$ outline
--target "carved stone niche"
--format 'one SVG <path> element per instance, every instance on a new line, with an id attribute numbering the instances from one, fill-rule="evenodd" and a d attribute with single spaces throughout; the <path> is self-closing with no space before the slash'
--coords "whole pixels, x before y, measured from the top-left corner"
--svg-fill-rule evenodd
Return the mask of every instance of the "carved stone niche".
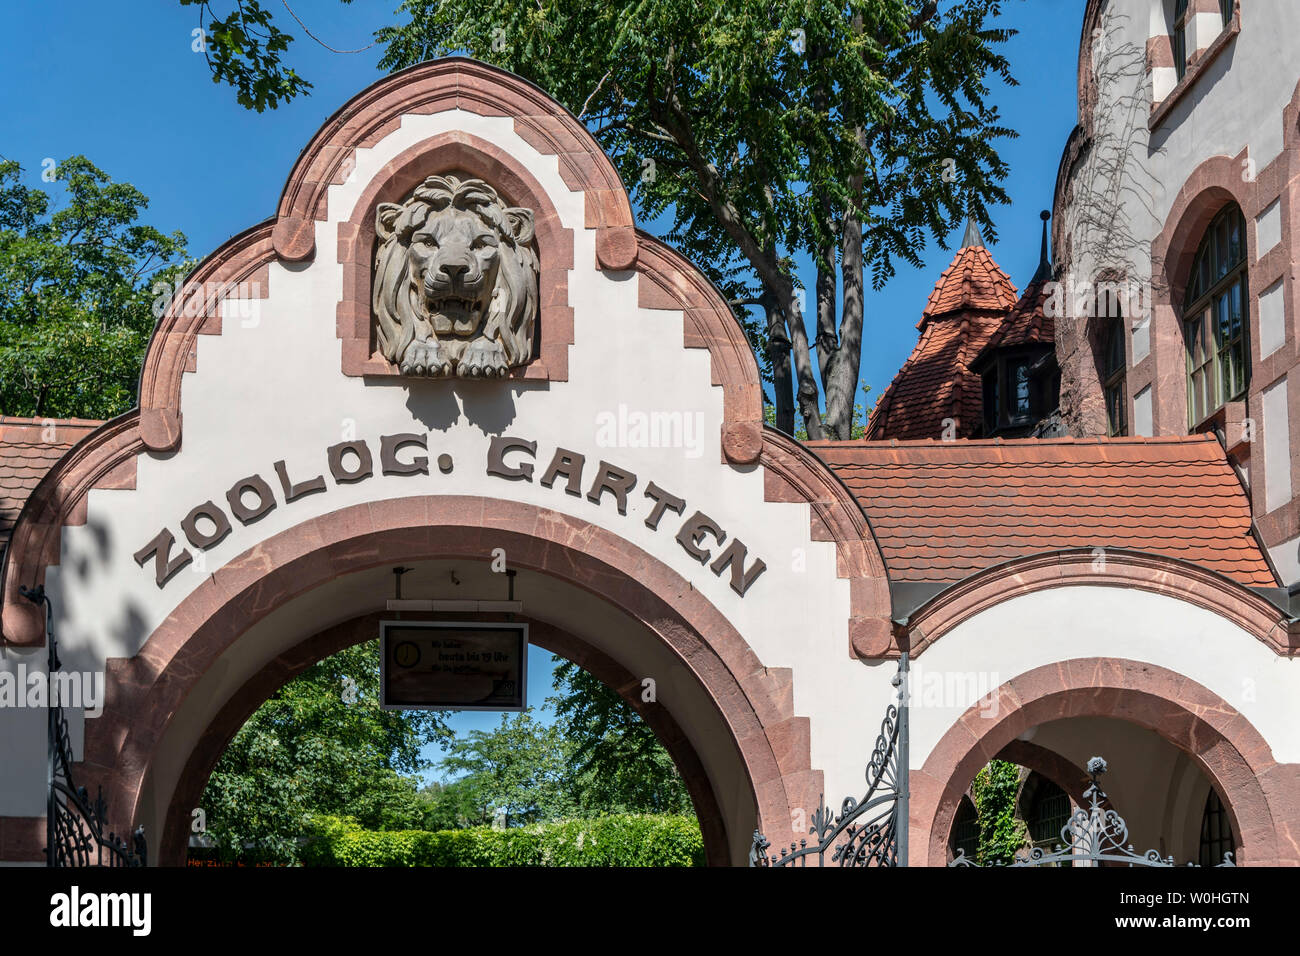
<path id="1" fill-rule="evenodd" d="M 479 179 L 446 174 L 427 177 L 403 203 L 381 203 L 376 210 L 376 246 L 372 298 L 377 346 L 382 354 L 406 376 L 486 378 L 503 377 L 513 368 L 527 364 L 532 357 L 539 306 L 539 260 L 535 245 L 535 217 L 532 209 L 507 206 L 491 185 Z"/>

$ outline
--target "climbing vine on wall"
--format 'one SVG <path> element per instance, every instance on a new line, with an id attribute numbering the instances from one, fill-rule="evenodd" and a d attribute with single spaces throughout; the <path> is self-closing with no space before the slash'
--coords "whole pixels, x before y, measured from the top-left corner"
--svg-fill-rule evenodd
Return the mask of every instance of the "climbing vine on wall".
<path id="1" fill-rule="evenodd" d="M 1011 862 L 1015 853 L 1028 843 L 1028 835 L 1024 822 L 1016 818 L 1016 799 L 1020 782 L 1020 769 L 1016 764 L 1005 761 L 993 760 L 977 774 L 971 788 L 971 794 L 976 807 L 979 836 L 977 859 L 981 865 Z"/>

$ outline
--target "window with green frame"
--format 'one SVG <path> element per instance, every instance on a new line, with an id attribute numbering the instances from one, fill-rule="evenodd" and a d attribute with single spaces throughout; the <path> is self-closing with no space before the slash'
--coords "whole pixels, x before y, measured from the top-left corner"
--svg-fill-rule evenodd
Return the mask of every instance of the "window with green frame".
<path id="1" fill-rule="evenodd" d="M 1197 251 L 1185 296 L 1183 312 L 1187 357 L 1189 426 L 1194 428 L 1227 402 L 1237 400 L 1245 394 L 1249 382 L 1250 352 L 1247 330 L 1247 282 L 1245 221 L 1239 206 L 1231 203 L 1213 219 Z"/>

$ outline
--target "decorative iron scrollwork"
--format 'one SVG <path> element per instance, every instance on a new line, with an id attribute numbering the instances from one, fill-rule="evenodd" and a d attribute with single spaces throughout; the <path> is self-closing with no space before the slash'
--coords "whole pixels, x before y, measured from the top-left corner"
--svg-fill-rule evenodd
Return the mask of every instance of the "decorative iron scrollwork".
<path id="1" fill-rule="evenodd" d="M 812 818 L 809 832 L 816 840 L 812 843 L 806 838 L 781 849 L 779 855 L 769 853 L 771 845 L 761 832 L 755 831 L 749 858 L 751 867 L 806 866 L 810 858 L 815 858 L 818 866 L 826 866 L 828 853 L 832 865 L 851 867 L 890 867 L 906 865 L 908 813 L 907 766 L 907 657 L 904 653 L 892 683 L 898 690 L 898 701 L 888 706 L 866 770 L 867 790 L 861 801 L 851 797 L 844 799 L 839 813 L 834 815 L 822 797 Z"/>
<path id="2" fill-rule="evenodd" d="M 1117 812 L 1104 806 L 1108 798 L 1100 786 L 1099 777 L 1109 769 L 1103 757 L 1092 757 L 1086 767 L 1092 781 L 1083 796 L 1090 803 L 1087 808 L 1077 807 L 1061 831 L 1062 842 L 1048 852 L 1039 847 L 1016 853 L 1011 863 L 996 862 L 988 865 L 1016 867 L 1059 866 L 1095 866 L 1105 863 L 1129 866 L 1172 867 L 1177 865 L 1172 856 L 1162 857 L 1156 849 L 1138 854 L 1129 841 L 1128 825 Z M 954 860 L 948 864 L 952 867 L 977 867 L 985 865 L 966 857 L 964 849 L 959 849 Z M 1234 867 L 1233 854 L 1229 851 L 1217 867 Z M 1199 866 L 1195 862 L 1186 866 Z"/>
<path id="3" fill-rule="evenodd" d="M 107 866 L 112 867 L 144 866 L 148 858 L 143 825 L 136 828 L 129 842 L 110 830 L 106 835 L 107 811 L 101 786 L 92 802 L 86 789 L 75 784 L 72 774 L 72 752 L 67 721 L 62 704 L 53 693 L 54 677 L 61 667 L 53 625 L 52 605 L 42 586 L 31 589 L 21 586 L 20 595 L 46 609 L 48 664 L 51 692 L 48 702 L 47 743 L 47 831 L 46 860 L 49 867 Z"/>

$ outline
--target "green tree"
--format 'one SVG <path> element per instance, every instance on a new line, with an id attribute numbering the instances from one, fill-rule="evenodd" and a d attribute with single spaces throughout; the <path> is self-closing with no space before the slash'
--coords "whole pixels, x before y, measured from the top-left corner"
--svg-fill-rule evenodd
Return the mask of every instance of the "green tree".
<path id="1" fill-rule="evenodd" d="M 441 713 L 428 711 L 386 711 L 379 707 L 379 649 L 377 640 L 350 647 L 322 660 L 279 689 L 238 731 L 211 775 L 202 798 L 209 836 L 217 843 L 222 859 L 295 861 L 298 841 L 311 814 L 353 817 L 361 825 L 373 830 L 415 828 L 424 825 L 429 803 L 419 795 L 414 777 L 430 765 L 420 754 L 426 744 L 445 741 L 448 733 Z"/>
<path id="2" fill-rule="evenodd" d="M 394 71 L 437 56 L 463 53 L 504 67 L 538 84 L 584 121 L 617 165 L 644 220 L 671 213 L 670 238 L 725 290 L 737 312 L 758 306 L 763 320 L 743 319 L 773 384 L 776 426 L 793 434 L 796 402 L 809 438 L 849 438 L 852 431 L 864 322 L 864 275 L 879 289 L 893 274 L 897 260 L 916 266 L 929 238 L 943 239 L 969 212 L 996 238 L 986 207 L 1008 201 L 1000 184 L 1008 171 L 996 148 L 997 140 L 1013 135 L 988 100 L 991 80 L 1014 83 L 999 47 L 1013 32 L 997 26 L 1002 0 L 853 0 L 836 6 L 803 0 L 611 0 L 597 4 L 579 0 L 403 0 L 406 22 L 377 32 L 387 48 L 381 65 Z M 273 106 L 306 91 L 306 85 L 281 67 L 277 54 L 287 43 L 265 10 L 247 0 L 238 0 L 231 13 L 212 22 L 224 59 L 213 60 L 213 78 L 234 84 L 246 105 Z M 809 341 L 795 260 L 810 256 L 816 273 Z"/>
<path id="3" fill-rule="evenodd" d="M 471 780 L 456 780 L 446 783 L 436 781 L 421 789 L 420 796 L 424 809 L 423 821 L 420 828 L 427 831 L 454 830 L 484 825 L 492 822 L 483 814 L 483 809 L 479 804 Z"/>
<path id="4" fill-rule="evenodd" d="M 0 413 L 21 416 L 111 418 L 134 407 L 144 352 L 155 324 L 153 282 L 170 282 L 187 269 L 184 235 L 167 235 L 138 221 L 149 200 L 131 184 L 116 183 L 83 156 L 73 156 L 53 169 L 65 191 L 60 200 L 43 190 L 22 185 L 20 165 L 12 161 L 0 161 Z"/>
<path id="5" fill-rule="evenodd" d="M 571 746 L 557 727 L 544 725 L 533 717 L 529 712 L 502 715 L 500 724 L 491 731 L 473 731 L 448 743 L 448 754 L 438 765 L 445 772 L 460 776 L 455 785 L 465 788 L 479 821 L 491 820 L 499 813 L 504 813 L 506 825 L 511 826 L 558 820 L 572 815 L 576 808 L 571 796 L 569 764 Z"/>
<path id="6" fill-rule="evenodd" d="M 556 713 L 556 726 L 571 745 L 571 785 L 573 798 L 584 816 L 592 817 L 610 813 L 653 813 L 690 814 L 695 812 L 688 791 L 671 758 L 651 729 L 618 693 L 572 662 L 564 661 L 554 670 L 553 685 L 557 694 L 549 699 Z"/>
<path id="7" fill-rule="evenodd" d="M 971 792 L 976 808 L 979 837 L 977 860 L 982 865 L 1012 862 L 1015 853 L 1023 848 L 1027 841 L 1027 831 L 1023 822 L 1016 818 L 1016 799 L 1020 783 L 1020 769 L 1016 764 L 995 759 L 979 771 L 972 785 Z"/>

